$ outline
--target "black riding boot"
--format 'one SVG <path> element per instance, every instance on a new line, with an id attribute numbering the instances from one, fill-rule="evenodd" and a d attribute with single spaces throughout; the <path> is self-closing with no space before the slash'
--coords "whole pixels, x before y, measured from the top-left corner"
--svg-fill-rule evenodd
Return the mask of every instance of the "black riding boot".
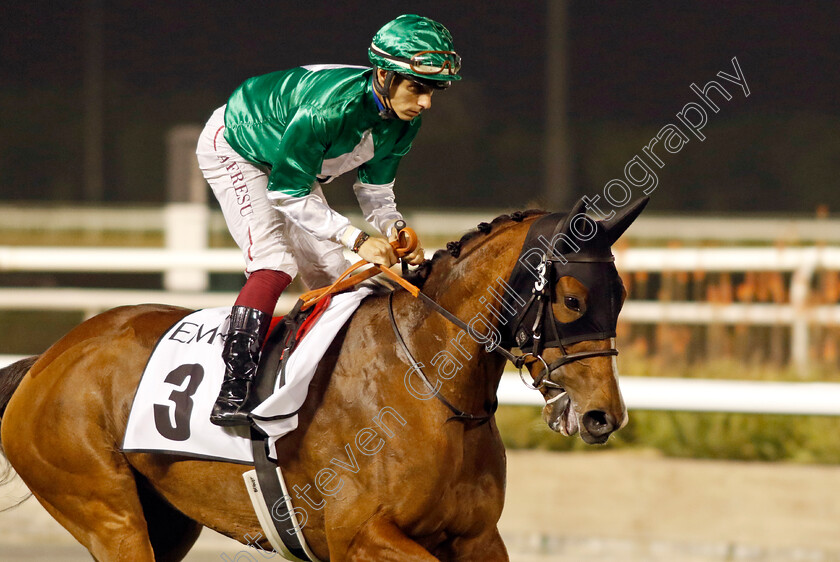
<path id="1" fill-rule="evenodd" d="M 250 410 L 247 406 L 248 394 L 255 380 L 261 347 L 269 328 L 271 319 L 270 315 L 249 307 L 234 306 L 231 313 L 230 324 L 223 350 L 223 358 L 226 368 L 219 396 L 216 401 L 210 417 L 211 423 L 221 426 L 229 426 L 249 423 L 248 414 Z"/>

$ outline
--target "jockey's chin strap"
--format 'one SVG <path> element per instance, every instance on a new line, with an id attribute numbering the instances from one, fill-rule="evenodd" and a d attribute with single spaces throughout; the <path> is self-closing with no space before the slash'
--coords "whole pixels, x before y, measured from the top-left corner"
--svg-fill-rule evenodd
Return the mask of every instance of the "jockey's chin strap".
<path id="1" fill-rule="evenodd" d="M 374 99 L 381 118 L 387 120 L 396 119 L 397 115 L 391 106 L 390 93 L 390 88 L 396 75 L 395 71 L 387 71 L 383 84 L 379 84 L 376 69 L 374 69 L 372 80 L 372 88 L 382 97 L 382 102 L 374 93 Z"/>

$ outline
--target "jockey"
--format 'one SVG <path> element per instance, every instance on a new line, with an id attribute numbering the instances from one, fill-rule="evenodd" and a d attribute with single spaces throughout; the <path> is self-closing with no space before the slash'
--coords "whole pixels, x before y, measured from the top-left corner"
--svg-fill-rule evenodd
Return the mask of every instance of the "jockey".
<path id="1" fill-rule="evenodd" d="M 460 58 L 454 51 L 450 33 L 442 24 L 417 15 L 403 15 L 383 26 L 374 37 L 367 53 L 373 68 L 332 65 L 305 66 L 247 79 L 211 117 L 199 138 L 197 153 L 200 168 L 219 202 L 229 230 L 245 256 L 247 279 L 232 309 L 223 354 L 226 369 L 220 393 L 211 415 L 211 422 L 221 426 L 248 423 L 247 397 L 256 373 L 260 350 L 279 296 L 298 273 L 310 289 L 330 284 L 350 265 L 342 254 L 345 247 L 372 263 L 391 266 L 398 261 L 388 241 L 396 239 L 394 223 L 403 218 L 395 206 L 394 179 L 400 159 L 408 152 L 421 124 L 421 113 L 430 107 L 432 94 L 459 79 Z M 369 236 L 329 207 L 320 186 L 353 169 L 357 170 L 354 192 L 367 221 L 383 236 Z M 403 259 L 415 266 L 424 260 L 423 248 L 419 247 Z"/>

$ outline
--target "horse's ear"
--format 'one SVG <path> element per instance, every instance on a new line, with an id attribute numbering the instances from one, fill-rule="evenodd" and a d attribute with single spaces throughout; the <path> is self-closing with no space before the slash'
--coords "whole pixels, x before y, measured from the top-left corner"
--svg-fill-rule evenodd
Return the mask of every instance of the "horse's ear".
<path id="1" fill-rule="evenodd" d="M 618 212 L 612 219 L 599 222 L 604 226 L 610 245 L 614 244 L 643 210 L 649 201 L 650 198 L 646 196 Z"/>
<path id="2" fill-rule="evenodd" d="M 554 236 L 559 232 L 569 234 L 570 226 L 573 218 L 582 213 L 586 213 L 586 204 L 583 197 L 576 202 L 572 208 L 558 224 L 554 232 Z"/>
<path id="3" fill-rule="evenodd" d="M 567 216 L 569 220 L 577 215 L 581 213 L 585 213 L 586 209 L 586 205 L 582 197 L 575 204 L 572 209 L 568 212 Z"/>

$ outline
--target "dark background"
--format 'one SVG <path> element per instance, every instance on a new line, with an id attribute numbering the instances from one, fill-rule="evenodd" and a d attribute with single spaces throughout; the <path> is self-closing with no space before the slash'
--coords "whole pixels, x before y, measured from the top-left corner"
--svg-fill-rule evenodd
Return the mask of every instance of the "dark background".
<path id="1" fill-rule="evenodd" d="M 556 0 L 504 2 L 399 1 L 330 2 L 102 1 L 104 184 L 101 196 L 92 197 L 83 185 L 85 23 L 90 3 L 37 1 L 5 3 L 0 46 L 0 199 L 7 201 L 156 203 L 165 200 L 165 134 L 174 124 L 202 124 L 244 78 L 270 71 L 310 63 L 367 64 L 366 49 L 377 28 L 401 13 L 418 13 L 442 21 L 451 31 L 464 61 L 463 81 L 435 97 L 417 141 L 398 173 L 398 200 L 403 208 L 530 207 L 544 200 L 546 110 L 554 100 L 546 98 L 547 2 Z M 704 85 L 722 70 L 733 74 L 731 58 L 736 56 L 752 93 L 747 99 L 736 85 L 724 82 L 734 98 L 710 116 L 704 143 L 693 138 L 678 154 L 667 155 L 652 208 L 658 211 L 759 212 L 812 213 L 818 204 L 840 209 L 840 103 L 835 91 L 840 81 L 840 42 L 837 38 L 840 2 L 601 2 L 575 0 L 568 3 L 568 87 L 572 185 L 550 186 L 569 196 L 600 193 L 607 180 L 622 176 L 624 167 L 688 101 L 698 101 L 688 85 Z M 353 201 L 346 183 L 328 186 L 327 197 L 340 206 Z"/>

